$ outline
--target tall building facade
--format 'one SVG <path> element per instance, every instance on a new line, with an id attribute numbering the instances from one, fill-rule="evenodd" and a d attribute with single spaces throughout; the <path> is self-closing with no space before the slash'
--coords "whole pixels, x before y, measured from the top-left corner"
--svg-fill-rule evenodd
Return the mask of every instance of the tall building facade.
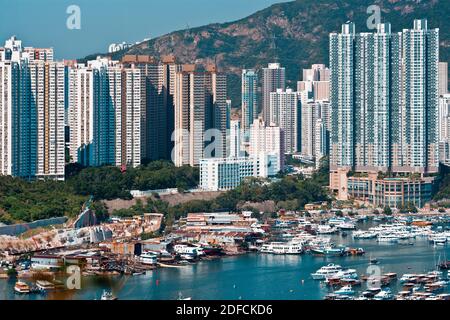
<path id="1" fill-rule="evenodd" d="M 286 85 L 286 81 L 285 68 L 278 63 L 270 63 L 267 68 L 263 68 L 262 73 L 263 77 L 262 82 L 262 95 L 263 99 L 262 103 L 263 113 L 263 118 L 266 124 L 270 124 L 270 93 L 274 92 L 278 89 L 285 89 Z"/>
<path id="2" fill-rule="evenodd" d="M 258 75 L 256 71 L 252 69 L 244 69 L 242 72 L 242 128 L 244 131 L 248 131 L 251 125 L 258 115 Z"/>
<path id="3" fill-rule="evenodd" d="M 217 71 L 215 66 L 209 66 L 203 71 L 199 66 L 191 65 L 183 65 L 180 71 L 176 73 L 175 90 L 175 129 L 173 137 L 175 144 L 172 157 L 176 166 L 188 165 L 195 166 L 199 166 L 199 160 L 203 158 L 216 157 L 224 157 L 226 153 L 227 123 L 226 75 Z"/>
<path id="4" fill-rule="evenodd" d="M 439 95 L 442 96 L 448 93 L 448 63 L 446 62 L 439 62 L 439 67 L 438 65 L 439 71 Z"/>
<path id="5" fill-rule="evenodd" d="M 135 168 L 141 164 L 142 138 L 141 129 L 142 121 L 141 112 L 142 106 L 141 81 L 141 70 L 135 66 L 125 67 L 117 61 L 98 58 L 97 60 L 89 61 L 87 66 L 79 65 L 72 67 L 69 73 L 69 109 L 70 153 L 73 162 L 78 162 L 86 166 L 114 165 L 122 167 L 130 166 Z"/>
<path id="6" fill-rule="evenodd" d="M 249 154 L 250 157 L 258 157 L 262 155 L 271 155 L 275 157 L 275 159 L 268 169 L 275 174 L 283 170 L 285 161 L 284 131 L 278 126 L 266 126 L 265 122 L 260 117 L 259 119 L 255 119 L 250 129 Z"/>
<path id="7" fill-rule="evenodd" d="M 422 177 L 438 172 L 439 165 L 438 126 L 438 52 L 439 29 L 428 29 L 427 20 L 415 20 L 413 30 L 405 29 L 401 32 L 392 34 L 390 24 L 379 24 L 376 33 L 364 33 L 356 34 L 354 23 L 347 23 L 342 26 L 342 33 L 330 33 L 331 102 L 331 157 L 330 164 L 332 189 L 338 191 L 338 198 L 345 199 L 356 194 L 360 197 L 360 193 L 355 193 L 349 172 L 376 173 L 381 172 L 406 181 L 402 188 L 415 187 L 407 184 L 409 175 L 415 173 Z M 428 180 L 424 185 L 424 189 L 412 198 L 406 198 L 407 192 L 392 197 L 386 192 L 375 193 L 375 184 L 386 185 L 373 179 L 363 188 L 367 195 L 363 198 L 377 205 L 399 206 L 411 202 L 421 206 L 430 197 L 431 187 Z"/>
<path id="8" fill-rule="evenodd" d="M 270 95 L 270 114 L 269 118 L 272 125 L 279 126 L 284 132 L 284 136 L 285 140 L 284 144 L 286 153 L 292 154 L 298 151 L 300 143 L 299 138 L 300 123 L 299 114 L 299 101 L 298 94 L 291 89 L 277 89 L 276 92 L 272 92 Z"/>
<path id="9" fill-rule="evenodd" d="M 162 56 L 160 61 L 156 61 L 153 57 L 140 55 L 125 55 L 122 60 L 123 64 L 128 67 L 135 66 L 141 70 L 141 96 L 141 155 L 143 159 L 153 160 L 166 159 L 170 159 L 173 146 L 172 138 L 172 134 L 174 130 L 174 101 L 175 79 L 176 74 L 180 69 L 180 65 L 176 64 L 175 56 Z"/>

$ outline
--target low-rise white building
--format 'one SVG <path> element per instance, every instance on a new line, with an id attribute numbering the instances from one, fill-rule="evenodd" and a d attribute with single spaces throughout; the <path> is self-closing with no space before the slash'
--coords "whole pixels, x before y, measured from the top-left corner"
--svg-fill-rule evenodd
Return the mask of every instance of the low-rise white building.
<path id="1" fill-rule="evenodd" d="M 215 158 L 200 159 L 200 188 L 204 190 L 213 191 L 231 190 L 239 186 L 244 179 L 248 177 L 256 177 L 265 178 L 276 175 L 278 173 L 279 163 L 279 155 L 262 154 L 253 157 Z"/>

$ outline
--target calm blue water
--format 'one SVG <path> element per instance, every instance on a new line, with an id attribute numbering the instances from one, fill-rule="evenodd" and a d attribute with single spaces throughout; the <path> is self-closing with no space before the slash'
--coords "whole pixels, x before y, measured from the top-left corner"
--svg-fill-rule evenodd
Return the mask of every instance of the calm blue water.
<path id="1" fill-rule="evenodd" d="M 286 256 L 262 254 L 255 253 L 209 261 L 204 261 L 180 268 L 167 268 L 149 272 L 145 275 L 137 276 L 119 276 L 100 278 L 91 277 L 83 279 L 81 291 L 71 291 L 68 295 L 46 298 L 85 299 L 99 299 L 104 289 L 110 290 L 120 299 L 141 299 L 145 300 L 176 299 L 179 292 L 196 300 L 211 299 L 223 299 L 227 300 L 244 299 L 322 299 L 329 291 L 327 287 L 311 278 L 310 274 L 325 264 L 334 263 L 357 269 L 358 274 L 367 274 L 370 257 L 379 259 L 382 273 L 395 272 L 400 276 L 405 273 L 421 273 L 434 270 L 439 260 L 450 259 L 450 246 L 434 247 L 425 239 L 412 240 L 415 245 L 377 244 L 376 240 L 352 240 L 350 236 L 343 238 L 339 236 L 333 236 L 335 243 L 366 249 L 366 255 L 358 257 L 319 257 L 306 254 L 298 256 Z M 45 296 L 38 295 L 18 296 L 13 293 L 14 280 L 0 280 L 0 299 L 45 299 Z M 397 284 L 390 287 L 395 291 L 401 287 Z M 363 284 L 358 290 L 364 290 L 367 285 Z"/>

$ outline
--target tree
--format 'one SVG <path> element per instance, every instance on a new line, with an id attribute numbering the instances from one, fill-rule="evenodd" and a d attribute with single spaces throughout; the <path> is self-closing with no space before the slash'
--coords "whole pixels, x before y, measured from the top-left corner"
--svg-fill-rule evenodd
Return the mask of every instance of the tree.
<path id="1" fill-rule="evenodd" d="M 385 215 L 392 215 L 392 211 L 390 207 L 389 206 L 385 206 L 383 212 Z"/>

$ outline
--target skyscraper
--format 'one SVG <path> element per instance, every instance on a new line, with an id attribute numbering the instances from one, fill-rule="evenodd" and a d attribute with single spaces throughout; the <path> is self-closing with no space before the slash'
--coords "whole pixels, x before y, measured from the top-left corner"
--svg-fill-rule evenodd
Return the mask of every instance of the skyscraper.
<path id="1" fill-rule="evenodd" d="M 29 97 L 31 104 L 36 106 L 37 136 L 37 156 L 36 177 L 41 178 L 48 178 L 62 180 L 64 179 L 65 157 L 65 131 L 64 127 L 65 105 L 65 67 L 63 63 L 57 62 L 46 62 L 37 60 L 28 64 L 29 71 L 30 87 Z"/>
<path id="2" fill-rule="evenodd" d="M 254 120 L 253 124 L 251 125 L 250 132 L 249 155 L 251 157 L 258 157 L 262 155 L 273 155 L 276 159 L 273 164 L 269 162 L 270 168 L 267 169 L 272 173 L 267 175 L 273 175 L 284 169 L 285 150 L 284 141 L 284 131 L 278 126 L 273 125 L 267 126 L 261 118 L 259 118 Z"/>
<path id="3" fill-rule="evenodd" d="M 361 195 L 378 205 L 398 206 L 410 201 L 421 206 L 431 195 L 431 179 L 427 175 L 438 171 L 438 47 L 439 29 L 428 29 L 427 20 L 415 20 L 413 30 L 404 29 L 402 33 L 391 33 L 390 23 L 379 24 L 376 33 L 355 33 L 354 23 L 345 23 L 340 34 L 330 34 L 331 101 L 331 188 L 338 191 L 339 198 Z M 377 172 L 382 172 L 398 178 L 398 186 L 403 192 L 395 195 L 386 193 L 371 194 L 378 184 L 385 189 L 391 181 L 377 180 Z M 357 185 L 353 178 L 347 178 L 348 172 L 374 173 L 375 176 L 367 180 L 364 188 L 360 180 L 358 190 L 353 189 Z M 415 195 L 409 192 L 413 182 L 407 178 L 410 173 L 416 173 L 422 176 L 417 190 Z"/>
<path id="4" fill-rule="evenodd" d="M 243 69 L 242 72 L 242 129 L 245 131 L 249 130 L 250 126 L 258 115 L 258 91 L 257 93 L 258 85 L 258 76 L 255 70 L 251 69 Z"/>
<path id="5" fill-rule="evenodd" d="M 263 102 L 262 106 L 263 110 L 263 118 L 266 124 L 270 124 L 270 92 L 276 92 L 277 89 L 285 89 L 285 68 L 278 63 L 270 63 L 267 68 L 263 68 L 263 79 L 262 90 Z"/>
<path id="6" fill-rule="evenodd" d="M 70 152 L 72 160 L 87 166 L 113 165 L 138 167 L 141 162 L 141 126 L 142 122 L 141 111 L 142 105 L 141 82 L 141 70 L 134 66 L 125 67 L 117 61 L 99 58 L 97 60 L 89 61 L 87 66 L 83 65 L 72 66 L 69 75 L 69 109 L 70 141 Z"/>
<path id="7" fill-rule="evenodd" d="M 448 93 L 448 63 L 446 62 L 439 62 L 438 69 L 439 67 L 439 94 L 440 96 L 444 95 Z"/>
<path id="8" fill-rule="evenodd" d="M 217 71 L 215 66 L 209 66 L 203 71 L 200 66 L 190 65 L 183 65 L 180 71 L 176 73 L 175 90 L 175 132 L 173 137 L 175 142 L 173 157 L 174 164 L 178 166 L 186 165 L 197 166 L 201 158 L 214 157 L 224 157 L 226 152 L 227 120 L 226 79 L 226 75 Z"/>
<path id="9" fill-rule="evenodd" d="M 176 72 L 180 70 L 180 65 L 176 64 L 175 56 L 162 56 L 161 61 L 156 61 L 152 56 L 134 55 L 125 55 L 122 59 L 122 63 L 128 67 L 135 66 L 141 70 L 142 77 L 141 94 L 142 96 L 141 101 L 142 105 L 141 112 L 141 136 L 142 158 L 151 160 L 166 159 L 170 159 L 171 152 L 173 147 L 172 139 L 172 135 L 174 128 L 174 85 Z"/>
<path id="10" fill-rule="evenodd" d="M 300 143 L 298 140 L 300 127 L 299 124 L 299 105 L 298 94 L 290 89 L 283 90 L 278 88 L 275 92 L 270 93 L 270 114 L 269 118 L 272 125 L 279 126 L 284 132 L 284 136 L 285 140 L 284 144 L 286 153 L 292 154 L 298 151 Z"/>

